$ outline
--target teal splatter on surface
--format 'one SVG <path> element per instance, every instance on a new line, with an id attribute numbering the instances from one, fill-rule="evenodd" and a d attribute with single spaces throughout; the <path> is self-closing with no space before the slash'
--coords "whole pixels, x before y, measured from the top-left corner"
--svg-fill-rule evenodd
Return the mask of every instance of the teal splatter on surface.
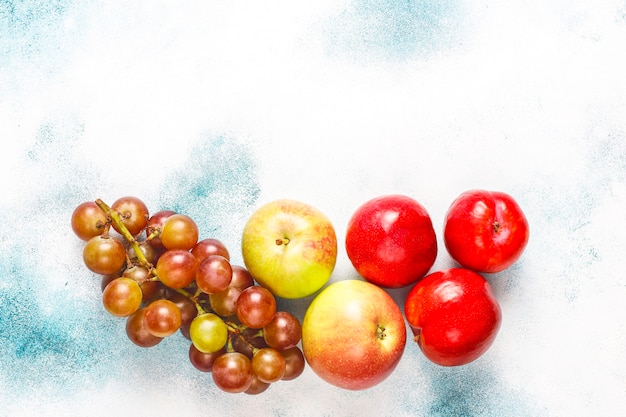
<path id="1" fill-rule="evenodd" d="M 416 57 L 427 57 L 439 50 L 451 47 L 455 41 L 462 39 L 462 30 L 465 23 L 462 2 L 455 0 L 446 0 L 435 2 L 423 1 L 356 0 L 346 9 L 330 20 L 326 29 L 329 54 L 337 56 L 351 56 L 356 59 L 379 59 L 395 61 Z"/>
<path id="2" fill-rule="evenodd" d="M 42 257 L 42 251 L 49 250 L 39 237 L 17 232 L 13 234 L 15 241 L 10 244 L 5 236 L 0 236 L 2 247 L 0 254 L 0 358 L 0 386 L 4 386 L 0 395 L 0 403 L 7 404 L 9 400 L 21 396 L 39 395 L 49 397 L 71 393 L 80 385 L 87 386 L 88 381 L 105 375 L 107 366 L 111 365 L 106 355 L 110 349 L 109 343 L 103 343 L 104 335 L 112 330 L 101 319 L 100 304 L 76 297 L 74 290 L 80 294 L 80 289 L 69 287 L 58 289 L 49 284 L 57 279 L 38 264 Z M 39 220 L 33 210 L 42 210 L 37 204 L 34 209 L 26 210 L 21 214 Z M 4 224 L 12 224 L 13 220 L 4 215 L 0 218 Z M 85 284 L 89 282 L 89 273 L 85 273 Z"/>
<path id="3" fill-rule="evenodd" d="M 260 188 L 257 178 L 257 168 L 251 153 L 247 146 L 233 138 L 220 135 L 208 135 L 191 150 L 190 159 L 179 170 L 172 173 L 167 177 L 159 193 L 159 203 L 160 207 L 188 215 L 197 222 L 202 238 L 211 237 L 221 239 L 228 247 L 235 260 L 238 255 L 240 234 L 243 229 L 243 224 L 257 200 L 260 193 Z"/>
<path id="4" fill-rule="evenodd" d="M 0 40 L 0 58 L 9 61 L 16 55 L 31 57 L 36 54 L 46 54 L 51 49 L 59 49 L 64 46 L 59 37 L 64 30 L 64 21 L 68 14 L 74 6 L 75 1 L 22 1 L 0 0 L 0 32 L 2 36 Z"/>
<path id="5" fill-rule="evenodd" d="M 485 365 L 485 361 L 479 359 L 479 361 L 459 367 L 440 367 L 433 365 L 429 371 L 432 393 L 432 398 L 425 411 L 425 415 L 436 417 L 460 416 L 467 417 L 490 416 L 511 417 L 523 415 L 528 416 L 539 416 L 546 415 L 546 411 L 536 407 L 520 392 L 515 392 L 503 383 L 492 367 Z"/>
<path id="6" fill-rule="evenodd" d="M 86 390 L 97 390 L 109 381 L 128 380 L 140 373 L 141 381 L 153 377 L 157 369 L 160 375 L 180 375 L 196 371 L 185 365 L 188 342 L 181 334 L 147 350 L 135 346 L 127 339 L 123 320 L 109 315 L 102 307 L 100 300 L 100 277 L 89 272 L 81 261 L 82 243 L 72 233 L 68 223 L 72 212 L 78 203 L 92 199 L 100 193 L 98 186 L 104 180 L 97 168 L 87 166 L 72 149 L 85 133 L 81 122 L 68 119 L 44 122 L 39 128 L 32 147 L 25 149 L 22 159 L 32 181 L 24 183 L 24 196 L 4 205 L 0 220 L 5 226 L 0 232 L 0 403 L 9 407 L 24 396 L 52 401 L 68 398 Z M 162 207 L 172 207 L 197 219 L 201 229 L 206 233 L 239 236 L 241 219 L 255 202 L 259 192 L 253 155 L 239 142 L 223 137 L 208 137 L 194 148 L 179 170 L 172 173 L 160 191 Z"/>
<path id="7" fill-rule="evenodd" d="M 22 86 L 27 86 L 29 78 L 48 77 L 56 73 L 67 64 L 67 58 L 80 43 L 76 41 L 76 35 L 86 32 L 88 23 L 84 16 L 86 4 L 71 0 L 55 0 L 51 1 L 39 0 L 30 1 L 18 0 L 0 0 L 0 100 L 9 97 L 10 93 L 19 91 Z"/>
<path id="8" fill-rule="evenodd" d="M 22 178 L 22 195 L 4 205 L 0 215 L 0 222 L 5 226 L 0 231 L 0 358 L 0 403 L 8 405 L 9 401 L 22 396 L 39 395 L 52 398 L 56 395 L 68 395 L 79 385 L 87 386 L 92 377 L 105 376 L 107 367 L 114 368 L 106 358 L 111 346 L 103 340 L 111 322 L 102 321 L 102 306 L 93 299 L 84 297 L 90 290 L 99 291 L 99 282 L 81 264 L 80 247 L 67 222 L 73 209 L 99 184 L 98 175 L 76 158 L 72 150 L 83 135 L 82 125 L 71 120 L 45 121 L 35 134 L 34 146 L 25 149 L 22 158 L 26 172 L 15 172 L 16 176 Z M 65 253 L 74 249 L 75 264 L 65 264 Z"/>

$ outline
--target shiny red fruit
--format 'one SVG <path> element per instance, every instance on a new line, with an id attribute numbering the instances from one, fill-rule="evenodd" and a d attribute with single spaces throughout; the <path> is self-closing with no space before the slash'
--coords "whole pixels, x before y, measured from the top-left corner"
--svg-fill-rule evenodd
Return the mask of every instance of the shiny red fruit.
<path id="1" fill-rule="evenodd" d="M 479 273 L 463 268 L 452 268 L 429 274 L 417 283 L 408 294 L 405 303 L 405 315 L 414 335 L 415 340 L 424 354 L 430 361 L 443 366 L 459 366 L 473 361 L 487 351 L 494 341 L 501 324 L 501 310 L 489 283 Z"/>
<path id="2" fill-rule="evenodd" d="M 170 210 L 160 210 L 152 215 L 148 220 L 146 230 L 146 238 L 152 235 L 156 231 L 160 231 L 164 223 L 168 218 L 177 212 Z M 160 250 L 164 250 L 165 248 L 162 243 L 160 238 L 157 233 L 157 235 L 151 238 L 149 242 L 154 248 Z"/>
<path id="3" fill-rule="evenodd" d="M 345 243 L 348 257 L 359 274 L 368 281 L 377 285 L 390 288 L 396 288 L 406 286 L 415 282 L 426 274 L 434 263 L 437 253 L 437 242 L 431 219 L 425 208 L 412 198 L 402 195 L 387 195 L 375 198 L 365 203 L 355 211 L 348 224 Z"/>
<path id="4" fill-rule="evenodd" d="M 511 196 L 502 192 L 494 192 L 482 190 L 471 190 L 462 194 L 453 202 L 449 208 L 444 221 L 444 243 L 451 257 L 462 266 L 479 272 L 490 273 L 500 272 L 513 264 L 521 255 L 529 239 L 529 226 L 525 216 L 518 204 Z"/>
<path id="5" fill-rule="evenodd" d="M 108 220 L 104 212 L 99 208 L 95 202 L 89 201 L 83 203 L 76 207 L 71 216 L 71 226 L 76 236 L 85 241 L 102 234 L 105 228 L 104 227 Z"/>
<path id="6" fill-rule="evenodd" d="M 139 198 L 132 196 L 124 196 L 113 202 L 111 209 L 119 213 L 122 222 L 129 231 L 131 235 L 135 236 L 141 232 L 146 227 L 149 216 L 149 211 L 145 203 Z M 117 226 L 113 223 L 113 227 L 116 231 L 121 232 Z"/>

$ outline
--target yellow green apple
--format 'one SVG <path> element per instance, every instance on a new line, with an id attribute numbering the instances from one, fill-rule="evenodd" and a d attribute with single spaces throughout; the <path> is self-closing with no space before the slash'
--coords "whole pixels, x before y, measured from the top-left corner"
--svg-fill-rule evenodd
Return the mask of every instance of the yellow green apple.
<path id="1" fill-rule="evenodd" d="M 262 286 L 266 287 L 275 295 L 282 298 L 293 299 L 305 297 L 313 294 L 327 283 L 335 267 L 337 255 L 337 240 L 334 228 L 330 220 L 319 210 L 306 203 L 290 199 L 278 199 L 262 205 L 253 213 L 245 224 L 242 236 L 242 253 L 244 264 L 254 279 Z"/>

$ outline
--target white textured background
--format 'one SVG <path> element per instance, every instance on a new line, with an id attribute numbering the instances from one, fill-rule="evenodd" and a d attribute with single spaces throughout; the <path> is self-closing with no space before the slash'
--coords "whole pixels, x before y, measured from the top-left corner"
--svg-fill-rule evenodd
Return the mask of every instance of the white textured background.
<path id="1" fill-rule="evenodd" d="M 626 414 L 626 283 L 622 266 L 626 243 L 626 4 L 624 0 L 577 1 L 480 1 L 400 2 L 379 0 L 323 1 L 303 5 L 287 1 L 136 2 L 0 0 L 0 404 L 3 414 L 12 416 L 253 415 L 400 416 L 601 416 Z M 125 338 L 123 322 L 102 312 L 98 280 L 82 266 L 81 245 L 69 228 L 70 213 L 78 203 L 100 197 L 109 202 L 129 193 L 143 198 L 153 210 L 173 207 L 197 218 L 204 237 L 219 237 L 229 246 L 234 262 L 240 263 L 239 236 L 245 220 L 258 204 L 280 197 L 298 198 L 320 208 L 331 218 L 342 241 L 349 216 L 364 201 L 380 194 L 405 193 L 419 200 L 429 211 L 440 236 L 446 208 L 459 193 L 473 187 L 500 190 L 513 195 L 526 213 L 532 230 L 529 245 L 521 260 L 506 272 L 489 276 L 503 308 L 503 324 L 495 344 L 485 356 L 462 368 L 441 368 L 427 362 L 411 341 L 395 373 L 381 385 L 363 392 L 344 391 L 324 383 L 308 369 L 298 380 L 276 384 L 259 397 L 219 393 L 208 376 L 193 369 L 187 359 L 187 340 L 176 336 L 147 351 L 135 347 Z M 342 245 L 333 281 L 356 277 Z M 440 251 L 434 269 L 453 265 L 440 238 Z M 302 314 L 308 300 L 287 305 Z M 392 292 L 401 305 L 406 290 Z"/>

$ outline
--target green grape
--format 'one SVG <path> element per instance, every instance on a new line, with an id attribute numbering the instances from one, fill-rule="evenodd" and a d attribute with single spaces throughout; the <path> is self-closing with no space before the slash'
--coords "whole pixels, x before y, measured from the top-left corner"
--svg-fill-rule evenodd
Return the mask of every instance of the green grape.
<path id="1" fill-rule="evenodd" d="M 222 319 L 214 313 L 205 313 L 199 315 L 193 319 L 190 325 L 189 332 L 192 344 L 201 352 L 206 353 L 216 352 L 224 347 L 228 338 L 228 328 Z"/>

